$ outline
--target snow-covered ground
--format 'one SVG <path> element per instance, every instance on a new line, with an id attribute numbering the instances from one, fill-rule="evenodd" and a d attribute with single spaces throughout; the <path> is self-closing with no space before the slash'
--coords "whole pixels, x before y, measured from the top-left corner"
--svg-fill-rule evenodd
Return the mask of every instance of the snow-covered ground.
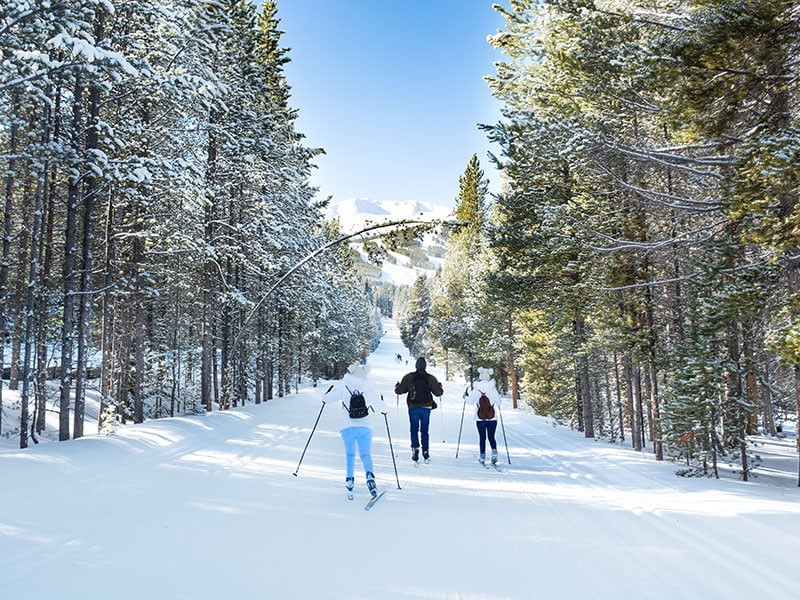
<path id="1" fill-rule="evenodd" d="M 298 464 L 322 404 L 324 385 L 260 405 L 193 417 L 166 419 L 124 428 L 113 435 L 0 452 L 0 597 L 48 597 L 119 600 L 389 598 L 483 599 L 618 598 L 675 599 L 796 598 L 800 587 L 800 490 L 790 485 L 675 477 L 676 466 L 613 444 L 586 439 L 524 409 L 502 411 L 511 464 L 499 429 L 504 473 L 482 468 L 476 461 L 477 433 L 467 415 L 461 428 L 463 382 L 445 382 L 445 395 L 432 416 L 432 464 L 411 466 L 405 408 L 392 392 L 394 382 L 411 366 L 394 362 L 397 352 L 405 356 L 396 327 L 387 322 L 387 334 L 370 360 L 370 375 L 390 406 L 386 422 L 378 415 L 373 449 L 379 486 L 388 491 L 370 513 L 362 509 L 368 497 L 358 461 L 356 500 L 346 500 L 342 444 L 337 432 L 338 414 L 331 406 L 324 411 L 298 471 Z M 386 429 L 387 421 L 397 461 L 399 490 Z"/>

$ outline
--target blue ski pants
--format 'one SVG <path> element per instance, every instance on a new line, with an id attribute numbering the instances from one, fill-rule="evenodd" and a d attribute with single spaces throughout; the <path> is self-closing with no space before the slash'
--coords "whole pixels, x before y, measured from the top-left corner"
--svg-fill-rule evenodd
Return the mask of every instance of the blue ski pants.
<path id="1" fill-rule="evenodd" d="M 476 422 L 479 435 L 479 447 L 481 456 L 486 454 L 486 440 L 488 435 L 488 437 L 491 449 L 496 450 L 497 448 L 495 435 L 498 422 L 495 420 L 478 420 Z"/>
<path id="2" fill-rule="evenodd" d="M 429 449 L 429 428 L 431 409 L 422 407 L 411 407 L 408 409 L 410 425 L 411 448 L 416 448 L 420 447 L 420 440 L 423 453 Z"/>

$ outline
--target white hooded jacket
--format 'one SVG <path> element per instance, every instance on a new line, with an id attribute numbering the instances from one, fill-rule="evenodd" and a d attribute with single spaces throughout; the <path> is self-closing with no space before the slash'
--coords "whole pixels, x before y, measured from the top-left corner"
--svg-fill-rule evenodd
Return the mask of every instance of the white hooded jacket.
<path id="1" fill-rule="evenodd" d="M 367 427 L 372 429 L 372 421 L 373 413 L 386 413 L 388 409 L 383 401 L 363 376 L 358 376 L 362 373 L 348 373 L 334 385 L 334 388 L 323 396 L 323 401 L 341 412 L 340 431 L 351 427 Z M 357 390 L 363 394 L 368 410 L 368 416 L 359 419 L 349 418 L 349 405 L 351 393 Z"/>
<path id="2" fill-rule="evenodd" d="M 478 417 L 478 402 L 482 394 L 486 394 L 492 404 L 495 408 L 495 418 L 491 420 L 497 420 L 499 413 L 499 408 L 502 403 L 502 399 L 496 388 L 496 383 L 493 378 L 488 380 L 478 380 L 473 383 L 472 389 L 466 397 L 465 401 L 474 405 L 474 417 L 476 421 L 480 420 Z"/>

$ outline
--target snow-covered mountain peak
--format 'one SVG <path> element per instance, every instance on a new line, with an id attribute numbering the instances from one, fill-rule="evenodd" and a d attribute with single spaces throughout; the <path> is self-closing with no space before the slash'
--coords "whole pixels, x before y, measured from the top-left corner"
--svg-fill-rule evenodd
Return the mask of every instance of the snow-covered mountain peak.
<path id="1" fill-rule="evenodd" d="M 400 202 L 388 201 L 378 201 L 362 197 L 357 197 L 337 202 L 333 202 L 329 205 L 326 215 L 329 220 L 338 218 L 341 233 L 353 233 L 370 225 L 409 220 L 433 221 L 446 219 L 451 215 L 452 209 L 441 205 L 413 200 Z M 400 252 L 389 252 L 387 259 L 380 268 L 380 273 L 373 275 L 378 279 L 409 287 L 420 274 L 433 272 L 441 261 L 441 248 L 437 251 L 431 250 L 431 246 L 442 242 L 431 234 L 424 234 L 421 244 L 428 253 L 428 260 L 421 264 L 418 257 L 413 260 L 410 255 L 405 255 Z M 363 251 L 361 257 L 366 264 L 369 260 Z"/>
<path id="2" fill-rule="evenodd" d="M 378 223 L 417 218 L 434 220 L 443 219 L 450 215 L 452 209 L 448 207 L 414 200 L 398 202 L 388 201 L 379 201 L 361 197 L 356 197 L 337 202 L 332 202 L 328 208 L 326 217 L 330 219 L 339 218 L 341 232 L 352 232 L 370 223 Z"/>

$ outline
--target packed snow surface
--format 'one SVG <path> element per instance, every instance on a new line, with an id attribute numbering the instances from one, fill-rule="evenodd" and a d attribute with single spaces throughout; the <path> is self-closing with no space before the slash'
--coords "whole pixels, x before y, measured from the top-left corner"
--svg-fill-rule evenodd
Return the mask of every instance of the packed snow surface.
<path id="1" fill-rule="evenodd" d="M 467 410 L 462 424 L 464 381 L 444 381 L 445 393 L 431 419 L 431 463 L 414 468 L 410 460 L 407 413 L 392 386 L 414 363 L 400 344 L 397 328 L 387 321 L 384 340 L 369 360 L 370 376 L 390 407 L 386 420 L 377 414 L 373 449 L 379 486 L 388 492 L 369 513 L 363 510 L 368 495 L 358 459 L 355 500 L 347 501 L 344 485 L 344 456 L 335 407 L 325 407 L 301 465 L 300 458 L 321 408 L 327 381 L 265 404 L 193 417 L 166 419 L 120 429 L 117 434 L 0 452 L 0 594 L 2 598 L 161 599 L 475 599 L 628 598 L 667 599 L 797 598 L 800 581 L 800 496 L 796 487 L 733 480 L 688 479 L 675 476 L 676 465 L 618 445 L 587 439 L 527 410 L 504 407 L 498 435 L 503 473 L 477 464 L 477 432 Z M 396 478 L 387 432 L 391 435 L 397 466 Z M 443 381 L 442 369 L 429 369 Z"/>

